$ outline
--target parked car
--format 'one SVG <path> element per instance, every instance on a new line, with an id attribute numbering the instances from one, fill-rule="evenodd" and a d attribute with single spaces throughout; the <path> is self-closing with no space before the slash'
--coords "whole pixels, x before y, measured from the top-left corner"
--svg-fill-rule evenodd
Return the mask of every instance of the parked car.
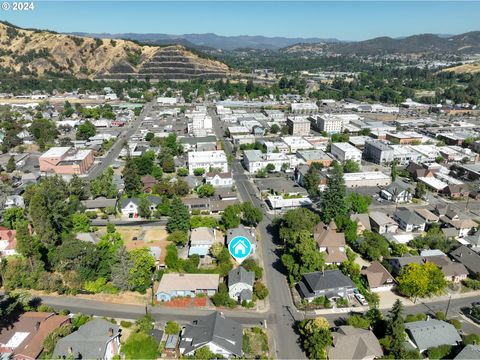
<path id="1" fill-rule="evenodd" d="M 363 306 L 367 306 L 368 304 L 368 303 L 363 295 L 359 293 L 357 293 L 356 292 L 355 297 Z"/>

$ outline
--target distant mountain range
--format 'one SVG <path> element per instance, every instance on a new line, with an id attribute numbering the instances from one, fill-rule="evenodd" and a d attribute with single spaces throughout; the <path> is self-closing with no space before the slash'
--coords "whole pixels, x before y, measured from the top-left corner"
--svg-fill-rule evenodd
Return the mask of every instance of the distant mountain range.
<path id="1" fill-rule="evenodd" d="M 314 53 L 318 54 L 327 53 L 334 53 L 346 55 L 360 55 L 364 56 L 373 55 L 406 54 L 424 53 L 439 54 L 443 53 L 456 54 L 467 54 L 480 53 L 480 31 L 475 31 L 457 35 L 443 36 L 445 35 L 424 34 L 395 39 L 388 37 L 380 37 L 364 41 L 354 42 L 326 42 L 314 44 L 305 43 L 297 44 L 282 49 L 283 52 L 292 53 Z"/>
<path id="2" fill-rule="evenodd" d="M 222 36 L 211 33 L 201 34 L 188 34 L 180 35 L 158 34 L 151 33 L 151 34 L 126 33 L 120 34 L 98 33 L 85 33 L 77 32 L 72 35 L 102 38 L 127 39 L 149 44 L 162 45 L 177 44 L 201 50 L 202 49 L 234 50 L 240 48 L 261 49 L 276 50 L 300 43 L 320 43 L 325 42 L 334 43 L 340 41 L 337 39 L 307 38 L 294 37 L 296 38 L 278 37 L 254 36 L 245 35 L 235 36 Z"/>

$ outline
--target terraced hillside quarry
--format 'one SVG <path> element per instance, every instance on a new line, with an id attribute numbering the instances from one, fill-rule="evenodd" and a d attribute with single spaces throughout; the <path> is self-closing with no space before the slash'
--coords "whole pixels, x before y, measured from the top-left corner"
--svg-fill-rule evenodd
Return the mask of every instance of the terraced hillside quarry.
<path id="1" fill-rule="evenodd" d="M 43 76 L 51 74 L 59 74 L 72 75 L 82 78 L 99 78 L 116 79 L 139 78 L 182 80 L 197 78 L 206 78 L 210 79 L 227 77 L 231 72 L 226 64 L 205 58 L 180 45 L 161 47 L 140 45 L 132 41 L 117 39 L 99 39 L 61 34 L 42 30 L 22 29 L 7 23 L 0 23 L 0 67 L 10 73 L 19 73 L 23 75 Z"/>
<path id="2" fill-rule="evenodd" d="M 111 78 L 124 78 L 130 76 L 136 71 L 136 76 L 143 78 L 148 77 L 155 79 L 176 79 L 180 80 L 184 79 L 201 78 L 213 79 L 226 77 L 230 72 L 227 66 L 220 62 L 202 58 L 185 49 L 183 46 L 176 45 L 158 48 L 151 57 L 147 57 L 139 65 L 137 69 L 132 69 L 132 67 L 124 64 L 119 64 L 112 67 L 104 77 Z"/>

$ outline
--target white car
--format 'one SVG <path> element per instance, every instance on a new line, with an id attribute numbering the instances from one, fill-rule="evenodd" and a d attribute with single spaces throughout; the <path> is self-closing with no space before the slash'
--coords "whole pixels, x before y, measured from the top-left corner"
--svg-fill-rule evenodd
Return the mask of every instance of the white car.
<path id="1" fill-rule="evenodd" d="M 355 297 L 361 304 L 361 305 L 366 306 L 368 305 L 368 303 L 365 298 L 362 294 L 357 293 L 356 292 Z"/>

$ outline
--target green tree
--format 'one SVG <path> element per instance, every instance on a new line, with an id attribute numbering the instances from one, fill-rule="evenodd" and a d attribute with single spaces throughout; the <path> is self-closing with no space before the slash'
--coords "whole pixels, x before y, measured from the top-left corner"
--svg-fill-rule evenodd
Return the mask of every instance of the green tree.
<path id="1" fill-rule="evenodd" d="M 200 198 L 207 197 L 212 197 L 215 193 L 215 189 L 212 184 L 207 184 L 204 184 L 197 187 L 196 191 L 198 195 Z"/>
<path id="2" fill-rule="evenodd" d="M 339 216 L 346 216 L 348 211 L 346 200 L 346 188 L 343 176 L 343 172 L 342 168 L 338 163 L 334 162 L 332 171 L 327 181 L 327 188 L 322 195 L 322 220 L 325 222 L 329 222 Z"/>
<path id="3" fill-rule="evenodd" d="M 169 233 L 171 233 L 176 230 L 187 232 L 190 228 L 190 215 L 187 208 L 181 201 L 179 198 L 175 198 L 172 202 L 171 209 L 171 215 L 167 223 L 166 228 Z"/>
<path id="4" fill-rule="evenodd" d="M 404 310 L 402 302 L 398 299 L 397 299 L 389 313 L 387 320 L 387 324 L 386 333 L 390 340 L 389 347 L 389 353 L 393 355 L 396 358 L 403 358 L 404 353 L 404 349 L 405 335 L 406 337 L 403 315 Z"/>
<path id="5" fill-rule="evenodd" d="M 77 233 L 89 232 L 90 230 L 90 220 L 88 216 L 84 213 L 76 213 L 72 215 L 72 217 L 73 231 Z"/>
<path id="6" fill-rule="evenodd" d="M 167 240 L 172 242 L 177 245 L 186 245 L 188 241 L 188 236 L 186 232 L 184 231 L 179 230 L 175 230 L 175 231 L 168 235 Z"/>
<path id="7" fill-rule="evenodd" d="M 76 210 L 73 203 L 67 201 L 69 194 L 67 185 L 61 177 L 57 176 L 45 178 L 40 184 L 36 185 L 32 196 L 29 200 L 29 213 L 36 233 L 43 244 L 48 247 L 58 244 L 60 240 L 60 235 L 71 227 L 70 215 Z"/>
<path id="8" fill-rule="evenodd" d="M 151 216 L 152 215 L 150 207 L 150 202 L 147 197 L 141 197 L 139 203 L 138 212 L 139 210 L 139 216 L 146 219 L 149 219 Z"/>
<path id="9" fill-rule="evenodd" d="M 138 249 L 135 249 L 130 252 L 130 257 L 132 261 L 132 267 L 129 273 L 129 285 L 130 289 L 137 291 L 143 292 L 151 286 L 152 281 L 152 277 L 155 270 L 155 260 L 150 252 L 148 248 L 142 248 Z"/>
<path id="10" fill-rule="evenodd" d="M 260 209 L 256 208 L 251 202 L 244 202 L 242 205 L 242 219 L 243 223 L 247 226 L 255 226 L 263 220 L 263 215 Z"/>
<path id="11" fill-rule="evenodd" d="M 344 172 L 347 173 L 354 173 L 359 172 L 361 171 L 360 166 L 358 163 L 353 160 L 349 159 L 347 159 L 343 167 Z"/>
<path id="12" fill-rule="evenodd" d="M 7 227 L 9 229 L 15 229 L 18 222 L 24 220 L 25 218 L 23 209 L 19 207 L 11 207 L 13 208 L 6 209 L 3 214 L 3 226 Z"/>
<path id="13" fill-rule="evenodd" d="M 312 163 L 304 177 L 304 185 L 310 196 L 317 196 L 319 193 L 319 187 L 321 180 L 320 174 L 323 167 L 323 165 L 318 163 Z"/>
<path id="14" fill-rule="evenodd" d="M 151 174 L 154 166 L 155 154 L 153 151 L 149 150 L 150 151 L 147 151 L 141 156 L 134 159 L 136 166 L 138 174 L 138 175 L 143 176 L 149 174 Z"/>
<path id="15" fill-rule="evenodd" d="M 274 164 L 270 163 L 268 163 L 265 168 L 266 171 L 270 173 L 274 172 L 275 170 L 276 169 Z"/>
<path id="16" fill-rule="evenodd" d="M 274 123 L 274 124 L 271 125 L 270 129 L 270 133 L 275 134 L 277 134 L 280 130 L 280 129 L 279 125 Z"/>
<path id="17" fill-rule="evenodd" d="M 229 229 L 238 227 L 240 224 L 241 216 L 240 218 L 241 213 L 241 209 L 237 206 L 236 205 L 232 205 L 227 207 L 226 207 L 221 217 L 221 223 L 224 225 L 225 229 Z"/>
<path id="18" fill-rule="evenodd" d="M 389 246 L 388 242 L 382 235 L 365 230 L 363 234 L 364 238 L 358 245 L 358 251 L 365 258 L 372 261 L 375 260 L 379 260 L 390 255 L 389 250 Z"/>
<path id="19" fill-rule="evenodd" d="M 77 140 L 87 140 L 91 137 L 95 136 L 96 133 L 96 129 L 94 125 L 88 120 L 86 120 L 83 124 L 79 125 L 77 129 L 76 136 Z"/>
<path id="20" fill-rule="evenodd" d="M 430 262 L 421 265 L 414 263 L 408 265 L 403 268 L 400 274 L 397 278 L 399 292 L 404 295 L 414 299 L 415 302 L 418 297 L 441 293 L 440 292 L 448 285 L 440 269 L 434 264 Z"/>
<path id="21" fill-rule="evenodd" d="M 114 256 L 114 264 L 112 265 L 111 272 L 112 281 L 115 286 L 121 290 L 124 291 L 129 289 L 129 282 L 130 272 L 133 267 L 133 262 L 129 253 L 125 247 L 121 246 L 116 252 Z"/>
<path id="22" fill-rule="evenodd" d="M 350 204 L 350 210 L 354 213 L 363 214 L 368 213 L 368 208 L 372 201 L 372 199 L 370 196 L 364 195 L 354 192 L 355 193 L 350 193 L 347 197 L 347 203 Z"/>
<path id="23" fill-rule="evenodd" d="M 90 182 L 90 192 L 93 198 L 102 197 L 110 198 L 114 198 L 118 194 L 118 190 L 116 186 L 113 182 L 113 177 L 114 173 L 113 168 L 109 167 L 98 177 Z"/>
<path id="24" fill-rule="evenodd" d="M 426 189 L 425 184 L 424 184 L 421 182 L 417 182 L 417 184 L 415 190 L 415 197 L 419 199 L 426 195 Z"/>
<path id="25" fill-rule="evenodd" d="M 133 197 L 140 193 L 142 189 L 142 186 L 135 160 L 131 157 L 127 157 L 125 166 L 122 172 L 124 183 L 124 188 L 125 192 L 129 197 Z"/>
<path id="26" fill-rule="evenodd" d="M 11 173 L 15 171 L 16 169 L 16 164 L 15 159 L 13 155 L 11 155 L 6 165 L 5 171 L 6 169 L 7 173 Z"/>
<path id="27" fill-rule="evenodd" d="M 75 196 L 78 200 L 84 200 L 88 199 L 89 195 L 88 189 L 86 181 L 82 179 L 76 174 L 74 174 L 68 184 L 68 189 L 71 196 Z"/>
<path id="28" fill-rule="evenodd" d="M 58 134 L 57 128 L 54 122 L 50 120 L 41 118 L 33 121 L 31 126 L 29 127 L 29 131 L 32 135 L 39 146 L 41 151 L 45 150 L 46 147 L 52 145 L 54 141 Z"/>
<path id="29" fill-rule="evenodd" d="M 254 284 L 253 290 L 254 296 L 260 300 L 266 299 L 265 298 L 268 296 L 269 292 L 267 287 L 260 281 L 256 281 Z"/>
<path id="30" fill-rule="evenodd" d="M 301 321 L 298 326 L 298 330 L 300 334 L 302 346 L 310 359 L 327 359 L 327 353 L 326 349 L 331 345 L 332 341 L 328 321 L 324 318 L 318 318 L 314 319 L 310 319 Z"/>
<path id="31" fill-rule="evenodd" d="M 398 175 L 397 162 L 397 160 L 394 160 L 391 165 L 391 177 L 392 181 L 395 181 Z"/>

